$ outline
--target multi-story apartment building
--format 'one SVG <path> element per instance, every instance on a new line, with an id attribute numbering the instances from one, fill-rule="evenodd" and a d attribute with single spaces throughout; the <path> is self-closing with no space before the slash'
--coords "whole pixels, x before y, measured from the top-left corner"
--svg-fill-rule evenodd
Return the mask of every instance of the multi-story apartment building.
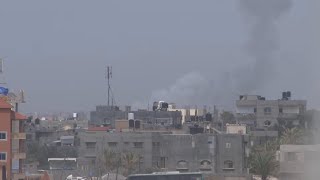
<path id="1" fill-rule="evenodd" d="M 282 98 L 278 100 L 267 100 L 263 97 L 255 95 L 244 95 L 240 96 L 239 100 L 236 101 L 236 118 L 239 124 L 245 124 L 251 127 L 251 129 L 269 129 L 274 126 L 280 124 L 278 123 L 284 124 L 301 125 L 305 126 L 306 125 L 303 120 L 306 109 L 306 104 L 307 104 L 306 100 L 291 100 L 291 92 L 284 92 Z"/>
<path id="2" fill-rule="evenodd" d="M 26 135 L 24 132 L 23 121 L 28 118 L 19 113 L 12 111 L 12 106 L 4 100 L 0 98 L 0 179 L 5 180 L 16 180 L 25 179 L 25 175 L 23 171 L 23 162 L 26 157 L 25 149 L 24 146 Z"/>
<path id="3" fill-rule="evenodd" d="M 84 174 L 98 173 L 99 169 L 104 150 L 113 150 L 116 152 L 132 152 L 139 156 L 139 160 L 136 173 L 141 173 L 155 169 L 167 171 L 194 172 L 202 172 L 206 174 L 236 177 L 244 177 L 241 179 L 246 179 L 247 173 L 247 158 L 249 154 L 248 141 L 248 136 L 237 134 L 221 134 L 217 135 L 211 134 L 198 134 L 194 135 L 188 134 L 174 134 L 166 132 L 125 132 L 119 133 L 97 132 L 88 132 L 78 134 L 81 140 L 79 150 L 79 167 L 81 167 Z"/>

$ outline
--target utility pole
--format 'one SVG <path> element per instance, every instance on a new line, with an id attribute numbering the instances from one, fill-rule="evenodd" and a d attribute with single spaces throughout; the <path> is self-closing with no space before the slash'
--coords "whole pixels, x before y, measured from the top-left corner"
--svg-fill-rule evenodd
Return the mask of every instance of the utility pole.
<path id="1" fill-rule="evenodd" d="M 108 98 L 107 103 L 108 107 L 110 107 L 110 92 L 111 88 L 110 84 L 110 80 L 112 77 L 112 66 L 107 66 L 107 73 L 106 71 L 107 74 L 106 75 L 108 88 L 107 97 Z"/>

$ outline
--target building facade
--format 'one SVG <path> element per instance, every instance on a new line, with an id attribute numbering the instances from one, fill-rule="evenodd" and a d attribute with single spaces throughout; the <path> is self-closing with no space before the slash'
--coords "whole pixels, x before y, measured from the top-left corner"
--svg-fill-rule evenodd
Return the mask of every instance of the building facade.
<path id="1" fill-rule="evenodd" d="M 18 113 L 11 110 L 12 106 L 4 100 L 0 100 L 0 125 L 1 123 L 0 130 L 0 179 L 5 180 L 16 180 L 25 179 L 25 175 L 23 171 L 23 162 L 26 157 L 25 148 L 25 143 L 26 135 L 24 132 L 24 122 L 22 122 L 28 118 Z"/>
<path id="2" fill-rule="evenodd" d="M 143 124 L 153 126 L 174 127 L 178 126 L 182 124 L 182 116 L 180 111 L 150 111 L 146 110 L 130 111 L 123 111 L 118 108 L 116 108 L 105 106 L 97 106 L 95 111 L 91 111 L 90 113 L 90 117 L 89 126 L 100 126 L 106 124 L 108 124 L 115 128 L 115 121 L 118 120 L 127 120 L 128 118 L 128 114 L 133 112 L 134 116 L 135 121 L 136 120 L 140 120 L 143 126 Z M 130 110 L 129 108 L 126 110 Z"/>
<path id="3" fill-rule="evenodd" d="M 140 173 L 157 170 L 164 171 L 199 172 L 229 176 L 240 176 L 247 175 L 248 139 L 247 135 L 231 134 L 221 134 L 217 135 L 209 134 L 198 134 L 194 135 L 188 134 L 174 134 L 166 132 L 126 132 L 118 133 L 96 132 L 84 132 L 79 134 L 81 140 L 79 150 L 79 160 L 80 166 L 86 174 L 93 173 L 93 170 L 98 170 L 101 165 L 98 163 L 104 150 L 109 149 L 119 152 L 132 152 L 139 156 L 138 168 L 136 173 Z"/>
<path id="4" fill-rule="evenodd" d="M 280 124 L 282 125 L 286 125 L 290 124 L 294 126 L 300 125 L 305 126 L 307 125 L 303 120 L 307 102 L 304 100 L 293 100 L 287 97 L 282 97 L 282 99 L 276 100 L 267 100 L 263 97 L 254 95 L 242 95 L 236 102 L 236 118 L 238 123 L 247 125 L 253 129 L 269 129 Z"/>
<path id="5" fill-rule="evenodd" d="M 318 180 L 320 176 L 319 166 L 320 158 L 320 145 L 281 145 L 280 148 L 279 159 L 280 163 L 279 180 Z"/>

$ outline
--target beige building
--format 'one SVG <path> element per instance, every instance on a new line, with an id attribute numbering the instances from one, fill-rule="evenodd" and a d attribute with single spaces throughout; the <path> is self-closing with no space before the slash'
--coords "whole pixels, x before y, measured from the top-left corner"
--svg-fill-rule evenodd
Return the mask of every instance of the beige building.
<path id="1" fill-rule="evenodd" d="M 280 162 L 279 180 L 319 180 L 320 174 L 319 166 L 320 164 L 320 145 L 281 145 L 279 154 L 278 158 Z"/>
<path id="2" fill-rule="evenodd" d="M 247 130 L 246 125 L 238 124 L 226 124 L 226 133 L 229 134 L 247 134 Z"/>

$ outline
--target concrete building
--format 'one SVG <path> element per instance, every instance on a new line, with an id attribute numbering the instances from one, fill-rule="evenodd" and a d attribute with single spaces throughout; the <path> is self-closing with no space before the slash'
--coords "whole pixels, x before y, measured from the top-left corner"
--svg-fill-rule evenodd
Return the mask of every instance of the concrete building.
<path id="1" fill-rule="evenodd" d="M 307 102 L 304 100 L 292 100 L 290 92 L 290 97 L 284 96 L 278 100 L 267 100 L 263 97 L 255 95 L 244 95 L 240 96 L 239 100 L 236 101 L 236 118 L 238 123 L 247 125 L 252 129 L 269 129 L 279 124 L 286 125 L 290 124 L 295 126 L 300 125 L 305 126 L 303 119 L 304 115 L 306 111 L 306 106 Z"/>
<path id="2" fill-rule="evenodd" d="M 28 118 L 18 113 L 11 110 L 12 106 L 4 100 L 0 98 L 0 125 L 1 123 L 0 130 L 0 179 L 5 180 L 16 180 L 25 179 L 25 175 L 23 171 L 23 162 L 26 157 L 26 154 L 24 150 L 26 135 L 24 132 L 23 121 Z"/>
<path id="3" fill-rule="evenodd" d="M 115 121 L 117 120 L 121 120 L 128 119 L 128 114 L 133 112 L 135 120 L 140 120 L 142 123 L 142 125 L 146 124 L 147 125 L 159 126 L 168 127 L 175 127 L 180 125 L 181 127 L 182 121 L 181 111 L 149 111 L 145 110 L 131 111 L 123 111 L 118 108 L 105 106 L 97 106 L 95 111 L 91 111 L 90 113 L 90 117 L 89 126 L 100 126 L 106 124 L 107 124 L 111 125 L 114 129 L 115 125 Z"/>
<path id="4" fill-rule="evenodd" d="M 320 158 L 320 145 L 281 145 L 280 148 L 279 158 L 280 162 L 279 180 L 318 180 L 320 176 L 319 166 Z"/>
<path id="5" fill-rule="evenodd" d="M 109 149 L 119 152 L 133 152 L 138 155 L 140 160 L 138 164 L 138 172 L 142 173 L 149 169 L 156 169 L 164 171 L 196 172 L 200 171 L 209 174 L 216 174 L 224 176 L 240 176 L 242 177 L 247 175 L 248 139 L 246 135 L 232 134 L 222 134 L 218 135 L 208 134 L 198 134 L 194 135 L 188 134 L 174 134 L 166 132 L 127 132 L 117 133 L 95 132 L 84 132 L 79 134 L 81 141 L 79 151 L 79 159 L 80 166 L 86 174 L 92 173 L 94 170 L 98 170 L 101 165 L 98 162 L 104 150 Z"/>

